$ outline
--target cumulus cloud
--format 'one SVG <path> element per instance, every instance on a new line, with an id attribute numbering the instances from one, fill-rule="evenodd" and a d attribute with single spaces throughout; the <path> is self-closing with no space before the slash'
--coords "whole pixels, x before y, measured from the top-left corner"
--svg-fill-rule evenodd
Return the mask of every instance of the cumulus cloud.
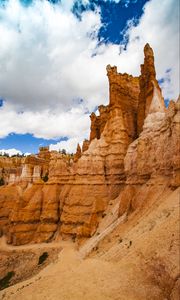
<path id="1" fill-rule="evenodd" d="M 10 156 L 20 154 L 18 155 L 22 155 L 22 152 L 14 148 L 10 149 L 8 149 L 4 150 L 6 149 L 1 149 L 0 152 L 1 155 L 8 154 Z"/>
<path id="2" fill-rule="evenodd" d="M 8 149 L 4 150 L 6 149 L 1 149 L 0 152 L 1 155 L 8 154 L 10 157 L 14 155 L 22 155 L 27 156 L 31 154 L 32 153 L 26 152 L 27 153 L 22 153 L 21 151 L 14 148 L 10 148 L 12 149 Z"/>
<path id="3" fill-rule="evenodd" d="M 51 149 L 49 150 L 54 150 L 58 151 L 64 149 L 68 152 L 66 153 L 75 153 L 77 148 L 77 145 L 80 141 L 79 137 L 74 137 L 76 138 L 70 138 L 66 141 L 61 141 L 55 144 L 51 144 L 49 148 Z M 82 146 L 82 139 L 80 145 Z"/>
<path id="4" fill-rule="evenodd" d="M 46 139 L 50 139 L 52 138 L 56 139 L 61 136 L 70 138 L 79 135 L 80 138 L 85 138 L 85 136 L 89 127 L 89 117 L 85 112 L 83 106 L 79 105 L 79 106 L 68 111 L 62 112 L 57 114 L 47 110 L 40 112 L 34 112 L 30 111 L 22 112 L 18 113 L 13 110 L 10 105 L 6 104 L 0 108 L 0 117 L 1 121 L 0 132 L 0 136 L 3 137 L 7 136 L 9 133 L 14 131 L 19 134 L 25 134 L 26 132 L 34 134 L 38 138 L 42 137 Z"/>
<path id="5" fill-rule="evenodd" d="M 0 7 L 0 34 L 1 38 L 0 61 L 1 72 L 0 75 L 0 85 L 1 97 L 6 99 L 15 106 L 22 109 L 41 110 L 50 106 L 52 108 L 59 107 L 66 109 L 71 107 L 73 98 L 83 97 L 90 101 L 90 96 L 88 92 L 96 80 L 100 79 L 100 75 L 94 73 L 94 77 L 93 81 L 88 73 L 88 69 L 91 59 L 91 55 L 97 44 L 97 34 L 101 24 L 99 13 L 89 11 L 82 13 L 82 19 L 78 20 L 76 16 L 69 10 L 63 9 L 65 5 L 53 5 L 47 1 L 34 1 L 33 4 L 27 7 L 22 6 L 18 0 L 10 0 L 5 7 Z M 90 79 L 87 83 L 87 89 L 84 88 L 86 79 Z M 80 67 L 87 63 L 87 69 Z M 80 89 L 81 85 L 82 91 Z"/>
<path id="6" fill-rule="evenodd" d="M 125 54 L 131 57 L 136 56 L 139 63 L 140 54 L 138 49 L 142 47 L 147 41 L 151 45 L 154 50 L 156 70 L 158 79 L 163 78 L 167 78 L 168 74 L 168 84 L 162 86 L 165 98 L 172 98 L 177 99 L 179 91 L 179 2 L 174 0 L 165 0 L 162 2 L 153 0 L 146 3 L 144 7 L 144 12 L 142 16 L 138 25 L 134 26 L 133 21 L 130 25 L 126 32 L 126 37 L 128 40 L 128 45 L 127 50 Z"/>
<path id="7" fill-rule="evenodd" d="M 105 68 L 107 64 L 117 65 L 120 72 L 126 72 L 135 75 L 139 74 L 139 66 L 143 61 L 143 46 L 148 41 L 154 49 L 158 80 L 164 78 L 162 85 L 165 98 L 177 98 L 179 90 L 178 83 L 179 74 L 178 15 L 178 0 L 164 0 L 163 2 L 152 0 L 146 3 L 143 14 L 137 25 L 132 22 L 128 22 L 123 43 L 127 43 L 126 48 L 122 45 L 99 43 L 98 36 L 99 31 L 102 25 L 100 8 L 95 11 L 88 10 L 83 12 L 80 19 L 75 16 L 72 11 L 74 0 L 63 0 L 60 4 L 53 5 L 47 1 L 35 0 L 33 4 L 26 7 L 21 5 L 18 0 L 9 0 L 5 6 L 0 6 L 0 37 L 1 41 L 0 52 L 0 97 L 6 100 L 0 108 L 0 137 L 6 137 L 10 132 L 21 133 L 31 133 L 36 137 L 40 137 L 48 139 L 66 136 L 70 140 L 63 143 L 63 148 L 71 147 L 74 143 L 88 137 L 89 118 L 88 113 L 101 103 L 106 104 L 108 100 L 108 85 Z M 129 1 L 123 1 L 128 5 Z M 85 4 L 89 0 L 84 0 Z"/>

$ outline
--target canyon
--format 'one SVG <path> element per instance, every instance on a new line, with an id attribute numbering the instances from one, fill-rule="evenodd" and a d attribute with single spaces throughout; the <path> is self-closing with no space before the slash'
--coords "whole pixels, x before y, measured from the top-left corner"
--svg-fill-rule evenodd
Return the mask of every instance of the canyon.
<path id="1" fill-rule="evenodd" d="M 55 266 L 50 265 L 50 273 L 44 269 L 43 277 L 38 283 L 34 281 L 31 285 L 37 290 L 40 283 L 42 292 L 35 299 L 43 299 L 48 292 L 48 299 L 113 299 L 153 299 L 164 299 L 178 300 L 180 287 L 179 248 L 179 227 L 178 214 L 180 195 L 180 97 L 175 101 L 171 100 L 166 108 L 156 75 L 153 50 L 148 43 L 144 48 L 144 62 L 141 66 L 141 73 L 139 77 L 117 72 L 117 67 L 108 65 L 106 69 L 109 82 L 109 102 L 107 106 L 102 105 L 98 107 L 99 113 L 90 115 L 91 125 L 89 139 L 84 141 L 82 147 L 78 144 L 76 154 L 66 154 L 66 152 L 49 151 L 49 147 L 41 147 L 38 154 L 25 157 L 0 157 L 0 176 L 5 184 L 0 187 L 0 237 L 4 240 L 8 251 L 22 247 L 31 247 L 42 243 L 48 245 L 56 243 L 62 246 L 68 244 L 67 251 L 75 273 L 74 278 L 65 265 L 61 266 L 60 261 L 64 259 L 68 265 L 66 251 L 59 254 L 59 260 Z M 53 289 L 52 295 L 46 290 L 45 295 L 42 286 L 48 286 L 48 278 L 52 272 L 57 279 L 58 273 L 65 286 L 73 285 L 73 279 L 77 283 L 68 296 L 67 289 L 58 290 L 58 281 L 51 282 Z M 28 285 L 22 290 L 17 290 L 13 287 L 9 289 L 18 294 L 19 299 L 31 299 L 26 296 L 34 291 Z M 78 280 L 88 281 L 94 292 L 87 288 L 89 294 L 83 294 Z M 96 264 L 102 271 L 101 277 L 105 293 L 99 290 L 98 270 L 94 271 Z M 0 277 L 5 276 L 7 271 L 0 266 Z M 12 299 L 9 292 L 2 294 L 4 299 Z M 111 279 L 111 272 L 116 279 Z M 93 282 L 93 275 L 98 282 Z M 13 283 L 20 281 L 16 279 Z"/>

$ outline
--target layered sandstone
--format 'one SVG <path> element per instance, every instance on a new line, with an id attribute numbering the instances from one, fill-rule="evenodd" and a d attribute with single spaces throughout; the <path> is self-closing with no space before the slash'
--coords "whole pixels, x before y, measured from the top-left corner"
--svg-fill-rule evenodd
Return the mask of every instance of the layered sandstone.
<path id="1" fill-rule="evenodd" d="M 144 120 L 147 116 L 149 112 L 150 107 L 152 100 L 153 99 L 155 90 L 156 90 L 156 94 L 158 94 L 159 102 L 158 100 L 158 105 L 160 105 L 160 107 L 155 109 L 163 111 L 165 107 L 164 102 L 164 100 L 161 94 L 161 90 L 159 86 L 158 82 L 156 79 L 156 74 L 154 62 L 154 54 L 152 49 L 149 44 L 146 44 L 144 48 L 144 64 L 141 65 L 141 74 L 139 78 L 140 89 L 138 105 L 137 126 L 137 131 L 138 135 L 140 134 L 143 128 Z"/>
<path id="2" fill-rule="evenodd" d="M 25 188 L 21 186 L 17 186 L 3 187 L 1 197 L 0 195 L 0 200 L 2 200 L 3 196 L 8 197 L 9 201 L 6 205 L 6 210 L 3 206 L 0 212 L 1 214 L 1 224 L 3 229 L 2 233 L 6 234 L 7 238 L 7 242 L 12 244 L 17 245 L 33 242 L 37 242 L 48 241 L 53 236 L 57 229 L 57 225 L 59 218 L 59 185 L 52 185 L 35 184 L 24 189 Z"/>
<path id="3" fill-rule="evenodd" d="M 117 73 L 117 67 L 111 67 L 109 64 L 107 67 L 107 73 L 109 81 L 110 107 L 119 106 L 121 110 L 123 115 L 124 125 L 128 135 L 129 139 L 130 143 L 131 142 L 136 138 L 137 134 L 137 119 L 138 107 L 139 91 L 140 93 L 139 77 L 133 77 L 132 75 Z"/>
<path id="4" fill-rule="evenodd" d="M 22 170 L 20 177 L 20 181 L 28 182 L 30 183 L 40 181 L 45 175 L 49 173 L 49 167 L 50 155 L 49 148 L 47 147 L 40 147 L 38 155 L 30 155 L 26 157 L 23 165 Z"/>
<path id="5" fill-rule="evenodd" d="M 25 158 L 23 157 L 12 157 L 0 156 L 0 179 L 3 179 L 3 182 L 6 184 L 18 181 L 22 171 L 22 166 L 24 163 Z"/>
<path id="6" fill-rule="evenodd" d="M 39 180 L 44 177 L 47 172 L 48 175 L 49 170 L 49 166 L 50 156 L 49 147 L 40 147 L 39 149 L 39 153 L 36 155 L 28 155 L 27 157 L 23 156 L 16 156 L 12 157 L 0 156 L 0 178 L 3 178 L 5 184 L 12 184 L 22 182 L 35 182 Z"/>
<path id="7" fill-rule="evenodd" d="M 179 99 L 176 103 L 172 101 L 166 113 L 156 109 L 157 103 L 160 99 L 155 95 L 152 100 L 149 113 L 144 122 L 143 130 L 138 139 L 133 142 L 129 147 L 125 159 L 125 166 L 127 177 L 127 184 L 144 184 L 148 179 L 154 180 L 154 178 L 163 178 L 168 180 L 169 184 L 175 187 L 179 186 L 180 182 L 179 174 L 180 164 L 180 157 L 179 155 L 180 151 L 179 136 L 180 132 L 179 107 Z M 173 106 L 173 112 L 171 111 Z"/>

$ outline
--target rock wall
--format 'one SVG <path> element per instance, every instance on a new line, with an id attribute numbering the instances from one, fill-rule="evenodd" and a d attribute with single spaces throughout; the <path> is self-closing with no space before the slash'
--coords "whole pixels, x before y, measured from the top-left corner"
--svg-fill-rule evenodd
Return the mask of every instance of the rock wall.
<path id="1" fill-rule="evenodd" d="M 180 132 L 180 97 L 177 102 L 171 101 L 166 112 L 162 112 L 161 99 L 161 94 L 158 99 L 155 91 L 150 107 L 149 112 L 144 122 L 143 130 L 140 135 L 128 148 L 124 161 L 126 177 L 126 185 L 121 195 L 119 210 L 121 216 L 122 215 L 138 208 L 142 207 L 150 196 L 149 192 L 157 196 L 159 188 L 162 193 L 165 189 L 174 190 L 180 186 L 180 144 L 179 140 Z"/>
<path id="2" fill-rule="evenodd" d="M 20 177 L 22 170 L 22 166 L 24 162 L 25 158 L 19 157 L 12 157 L 0 156 L 0 179 L 2 179 L 4 184 L 12 183 L 12 182 L 14 183 L 17 179 L 17 182 L 19 177 Z"/>
<path id="3" fill-rule="evenodd" d="M 123 115 L 124 123 L 126 129 L 129 137 L 130 142 L 131 142 L 136 138 L 137 134 L 137 122 L 138 104 L 140 88 L 139 81 L 139 77 L 133 77 L 132 75 L 117 73 L 117 67 L 111 67 L 109 64 L 107 67 L 107 74 L 109 81 L 109 83 L 110 107 L 119 106 L 121 109 Z"/>

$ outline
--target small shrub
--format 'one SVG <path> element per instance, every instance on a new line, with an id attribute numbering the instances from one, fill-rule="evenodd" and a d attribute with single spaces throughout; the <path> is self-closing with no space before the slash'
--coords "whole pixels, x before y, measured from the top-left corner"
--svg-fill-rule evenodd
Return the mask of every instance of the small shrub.
<path id="1" fill-rule="evenodd" d="M 93 251 L 97 251 L 99 248 L 100 247 L 97 246 L 93 247 Z"/>
<path id="2" fill-rule="evenodd" d="M 5 183 L 3 178 L 0 178 L 0 186 L 4 185 Z"/>
<path id="3" fill-rule="evenodd" d="M 126 248 L 130 248 L 132 244 L 132 241 L 130 241 L 128 247 Z"/>
<path id="4" fill-rule="evenodd" d="M 72 241 L 75 242 L 76 240 L 76 234 L 72 234 Z"/>
<path id="5" fill-rule="evenodd" d="M 48 180 L 48 174 L 46 172 L 45 176 L 42 177 L 42 180 L 45 182 L 49 181 Z"/>
<path id="6" fill-rule="evenodd" d="M 0 290 L 2 290 L 8 287 L 9 287 L 10 282 L 11 278 L 16 274 L 12 271 L 10 272 L 8 272 L 6 276 L 1 279 L 0 280 Z"/>
<path id="7" fill-rule="evenodd" d="M 44 252 L 39 258 L 38 265 L 41 265 L 48 257 L 48 253 L 46 252 Z"/>

